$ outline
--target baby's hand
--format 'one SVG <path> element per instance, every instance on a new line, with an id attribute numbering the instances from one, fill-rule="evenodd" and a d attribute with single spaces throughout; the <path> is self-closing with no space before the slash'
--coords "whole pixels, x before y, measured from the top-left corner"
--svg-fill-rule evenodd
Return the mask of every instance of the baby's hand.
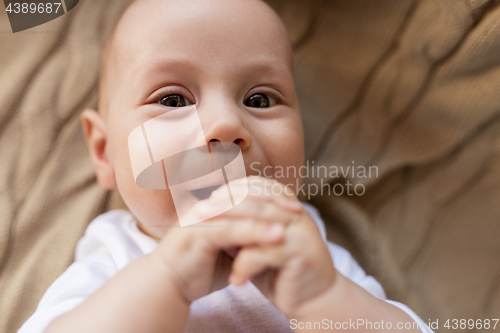
<path id="1" fill-rule="evenodd" d="M 197 299 L 211 292 L 227 286 L 233 260 L 229 254 L 240 248 L 268 247 L 279 244 L 283 241 L 286 226 L 303 214 L 301 205 L 297 200 L 285 195 L 275 196 L 267 196 L 263 193 L 250 195 L 227 215 L 223 214 L 188 227 L 171 229 L 160 243 L 159 247 L 151 254 L 164 267 L 169 277 L 169 281 L 176 287 L 180 295 L 188 304 Z M 202 217 L 220 204 L 222 191 L 214 191 L 209 199 L 191 213 Z M 235 182 L 234 192 L 242 190 L 247 178 Z"/>
<path id="2" fill-rule="evenodd" d="M 235 228 L 245 227 L 244 221 L 253 221 L 256 225 L 276 222 L 286 225 L 284 235 L 269 242 L 251 242 L 243 244 L 233 263 L 230 282 L 236 285 L 242 284 L 248 280 L 252 280 L 256 285 L 282 312 L 290 318 L 294 317 L 306 303 L 327 291 L 333 284 L 338 274 L 334 266 L 327 247 L 321 236 L 315 223 L 307 212 L 303 210 L 297 198 L 292 193 L 286 194 L 286 188 L 281 184 L 273 180 L 253 177 L 249 177 L 250 193 L 243 203 L 232 209 L 212 219 L 213 223 L 220 221 L 230 221 Z M 286 197 L 290 201 L 286 202 L 291 208 L 291 203 L 295 202 L 301 208 L 299 213 L 292 214 L 277 204 Z M 210 214 L 210 207 L 215 208 L 221 198 L 215 194 L 207 200 L 206 212 Z M 245 186 L 243 182 L 236 181 L 234 185 Z M 279 196 L 273 193 L 284 193 Z"/>

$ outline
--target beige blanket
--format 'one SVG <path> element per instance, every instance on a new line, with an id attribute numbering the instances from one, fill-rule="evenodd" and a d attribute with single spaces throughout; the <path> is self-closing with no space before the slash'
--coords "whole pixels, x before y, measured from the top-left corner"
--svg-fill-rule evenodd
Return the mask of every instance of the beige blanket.
<path id="1" fill-rule="evenodd" d="M 330 182 L 363 184 L 367 190 L 363 196 L 315 196 L 310 200 L 320 209 L 328 225 L 329 238 L 348 248 L 365 269 L 381 281 L 390 297 L 407 303 L 425 320 L 467 319 L 497 318 L 500 311 L 500 158 L 500 9 L 497 2 L 485 0 L 289 0 L 271 0 L 289 28 L 296 50 L 296 81 L 304 119 L 307 159 L 323 166 L 377 166 L 378 178 L 331 178 Z M 4 10 L 0 15 L 0 332 L 14 332 L 33 311 L 48 286 L 71 263 L 75 244 L 92 218 L 107 210 L 121 205 L 118 195 L 106 193 L 96 185 L 79 122 L 79 114 L 84 107 L 95 107 L 99 53 L 103 40 L 129 1 L 117 0 L 84 0 L 68 14 L 44 25 L 13 35 Z M 308 179 L 309 184 L 320 183 L 321 179 Z"/>

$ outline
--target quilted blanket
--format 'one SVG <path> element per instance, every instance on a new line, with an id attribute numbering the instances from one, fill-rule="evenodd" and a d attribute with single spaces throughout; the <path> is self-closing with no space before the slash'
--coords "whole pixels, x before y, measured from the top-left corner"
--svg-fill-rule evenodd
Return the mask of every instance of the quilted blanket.
<path id="1" fill-rule="evenodd" d="M 306 186 L 345 184 L 360 185 L 364 195 L 329 193 L 304 197 L 319 208 L 327 224 L 329 238 L 350 250 L 365 270 L 381 282 L 390 298 L 406 303 L 425 320 L 494 318 L 500 311 L 500 100 L 500 8 L 497 0 L 269 0 L 289 28 L 295 51 L 295 74 L 306 134 L 306 156 L 310 167 L 363 168 L 377 170 L 373 177 L 363 177 L 347 172 L 306 178 Z M 90 221 L 99 214 L 123 205 L 117 193 L 108 193 L 97 185 L 80 125 L 79 115 L 85 107 L 95 107 L 100 52 L 106 36 L 130 1 L 116 0 L 84 0 L 67 14 L 40 26 L 13 35 L 4 9 L 0 12 L 0 332 L 14 332 L 35 309 L 44 292 L 72 261 L 76 243 Z"/>

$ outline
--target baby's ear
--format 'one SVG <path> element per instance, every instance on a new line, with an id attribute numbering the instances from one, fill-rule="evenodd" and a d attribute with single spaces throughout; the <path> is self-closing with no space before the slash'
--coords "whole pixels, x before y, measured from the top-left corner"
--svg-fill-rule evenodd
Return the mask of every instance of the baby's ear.
<path id="1" fill-rule="evenodd" d="M 85 134 L 91 158 L 93 162 L 98 182 L 102 187 L 108 190 L 113 190 L 116 186 L 116 179 L 114 170 L 109 158 L 108 146 L 106 132 L 106 125 L 104 120 L 98 112 L 90 109 L 87 109 L 82 112 L 81 118 L 84 134 Z"/>

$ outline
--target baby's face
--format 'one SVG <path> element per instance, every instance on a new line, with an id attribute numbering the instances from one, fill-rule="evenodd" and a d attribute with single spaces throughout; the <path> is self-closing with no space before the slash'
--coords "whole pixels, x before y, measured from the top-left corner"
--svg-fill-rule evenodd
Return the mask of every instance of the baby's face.
<path id="1" fill-rule="evenodd" d="M 303 132 L 291 69 L 292 63 L 291 50 L 286 32 L 276 15 L 263 3 L 258 0 L 167 1 L 137 1 L 123 16 L 117 28 L 107 59 L 101 107 L 106 108 L 101 112 L 106 124 L 106 154 L 114 173 L 116 183 L 125 202 L 141 223 L 141 227 L 149 234 L 160 237 L 167 231 L 169 225 L 178 224 L 177 216 L 169 190 L 157 190 L 143 189 L 136 185 L 132 171 L 128 147 L 128 135 L 137 127 L 149 120 L 184 105 L 196 105 L 206 141 L 235 142 L 241 149 L 248 175 L 256 175 L 267 166 L 300 167 L 303 162 Z M 282 177 L 279 181 L 296 185 L 296 180 Z"/>

